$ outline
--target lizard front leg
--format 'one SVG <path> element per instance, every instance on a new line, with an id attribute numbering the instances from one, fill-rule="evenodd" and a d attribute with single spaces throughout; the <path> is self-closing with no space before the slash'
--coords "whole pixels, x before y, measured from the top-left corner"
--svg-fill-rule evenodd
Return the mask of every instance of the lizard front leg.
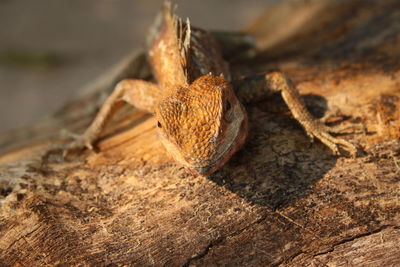
<path id="1" fill-rule="evenodd" d="M 275 92 L 280 92 L 285 102 L 286 103 L 295 119 L 302 125 L 306 132 L 311 138 L 315 137 L 330 148 L 335 154 L 340 154 L 339 147 L 349 152 L 352 156 L 356 155 L 357 151 L 356 147 L 352 144 L 342 139 L 333 137 L 330 133 L 334 133 L 338 131 L 334 128 L 331 128 L 322 123 L 321 121 L 313 117 L 306 108 L 304 103 L 302 100 L 300 95 L 293 82 L 280 72 L 272 72 L 272 73 L 261 75 L 237 82 L 236 90 L 238 97 L 243 103 L 247 103 L 265 98 Z"/>
<path id="2" fill-rule="evenodd" d="M 85 148 L 93 149 L 93 145 L 98 139 L 103 130 L 114 114 L 120 109 L 124 102 L 132 105 L 139 109 L 141 109 L 153 113 L 160 91 L 158 85 L 142 80 L 126 79 L 118 83 L 110 96 L 109 96 L 101 107 L 94 120 L 84 133 L 75 137 L 75 140 L 68 144 L 63 148 L 65 156 L 70 151 Z"/>

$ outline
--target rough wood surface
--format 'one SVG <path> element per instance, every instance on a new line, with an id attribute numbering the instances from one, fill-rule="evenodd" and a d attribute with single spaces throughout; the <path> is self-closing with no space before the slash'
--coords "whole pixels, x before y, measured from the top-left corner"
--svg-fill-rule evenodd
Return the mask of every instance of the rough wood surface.
<path id="1" fill-rule="evenodd" d="M 88 152 L 63 162 L 57 154 L 44 158 L 50 140 L 57 141 L 61 127 L 80 132 L 86 127 L 105 95 L 120 77 L 151 78 L 142 54 L 128 69 L 124 64 L 87 90 L 74 102 L 67 105 L 58 113 L 35 125 L 0 135 L 0 266 L 107 266 L 127 265 L 142 266 L 350 266 L 399 266 L 400 260 L 400 116 L 400 7 L 399 1 L 347 1 L 321 6 L 319 1 L 300 1 L 304 6 L 278 6 L 264 14 L 248 29 L 259 37 L 263 52 L 254 60 L 233 64 L 234 72 L 238 75 L 279 68 L 289 74 L 298 85 L 310 108 L 316 115 L 321 115 L 328 109 L 336 112 L 330 123 L 343 119 L 342 124 L 363 123 L 368 133 L 349 134 L 342 137 L 362 147 L 363 152 L 356 158 L 336 157 L 318 141 L 312 144 L 279 99 L 273 99 L 247 107 L 251 127 L 248 143 L 226 166 L 209 178 L 187 174 L 168 158 L 156 135 L 154 118 L 129 108 L 115 120 L 99 144 L 100 153 Z M 263 24 L 282 25 L 287 23 L 279 36 Z M 117 78 L 121 68 L 126 69 Z"/>

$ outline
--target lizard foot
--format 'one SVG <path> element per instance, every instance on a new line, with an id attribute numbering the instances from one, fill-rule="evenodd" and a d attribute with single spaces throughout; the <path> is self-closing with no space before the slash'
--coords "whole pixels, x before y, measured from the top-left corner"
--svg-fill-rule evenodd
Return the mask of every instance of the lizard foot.
<path id="1" fill-rule="evenodd" d="M 60 160 L 64 161 L 70 153 L 79 151 L 84 149 L 87 148 L 91 150 L 94 150 L 95 148 L 92 141 L 84 135 L 78 135 L 71 133 L 67 133 L 67 134 L 72 140 L 70 142 L 62 144 L 58 143 L 52 143 L 51 142 L 50 147 L 42 157 L 42 162 L 44 163 L 49 161 L 52 157 L 56 156 L 57 161 L 61 161 Z M 63 135 L 65 134 L 64 132 Z"/>
<path id="2" fill-rule="evenodd" d="M 56 147 L 62 151 L 62 155 L 64 158 L 68 156 L 71 152 L 78 151 L 82 150 L 86 148 L 92 150 L 94 150 L 93 142 L 93 138 L 90 138 L 88 135 L 84 134 L 80 135 L 69 132 L 65 133 L 63 134 L 65 134 L 72 140 L 67 143 L 63 145 L 56 145 L 58 146 Z"/>
<path id="3" fill-rule="evenodd" d="M 306 129 L 307 134 L 313 139 L 315 137 L 319 139 L 323 143 L 331 149 L 336 156 L 342 154 L 339 148 L 349 153 L 352 157 L 356 157 L 358 150 L 356 146 L 347 141 L 343 139 L 334 137 L 329 133 L 338 133 L 338 129 L 329 127 L 323 124 L 319 121 L 314 121 L 312 125 Z"/>

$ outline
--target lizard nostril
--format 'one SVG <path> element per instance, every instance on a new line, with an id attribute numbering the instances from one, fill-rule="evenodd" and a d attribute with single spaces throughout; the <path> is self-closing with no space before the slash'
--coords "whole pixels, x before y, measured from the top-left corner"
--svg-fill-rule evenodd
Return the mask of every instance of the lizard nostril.
<path id="1" fill-rule="evenodd" d="M 157 122 L 157 126 L 158 128 L 162 128 L 162 126 L 160 122 Z"/>

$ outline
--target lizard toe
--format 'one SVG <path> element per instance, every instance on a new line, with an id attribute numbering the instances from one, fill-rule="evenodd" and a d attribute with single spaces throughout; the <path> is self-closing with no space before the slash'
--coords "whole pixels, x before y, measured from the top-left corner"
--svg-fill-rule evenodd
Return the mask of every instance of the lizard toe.
<path id="1" fill-rule="evenodd" d="M 78 136 L 74 138 L 74 140 L 67 144 L 62 147 L 63 155 L 63 157 L 67 157 L 70 153 L 83 150 L 86 148 L 86 149 L 93 150 L 94 148 L 92 143 L 90 139 L 89 139 L 84 136 Z"/>

